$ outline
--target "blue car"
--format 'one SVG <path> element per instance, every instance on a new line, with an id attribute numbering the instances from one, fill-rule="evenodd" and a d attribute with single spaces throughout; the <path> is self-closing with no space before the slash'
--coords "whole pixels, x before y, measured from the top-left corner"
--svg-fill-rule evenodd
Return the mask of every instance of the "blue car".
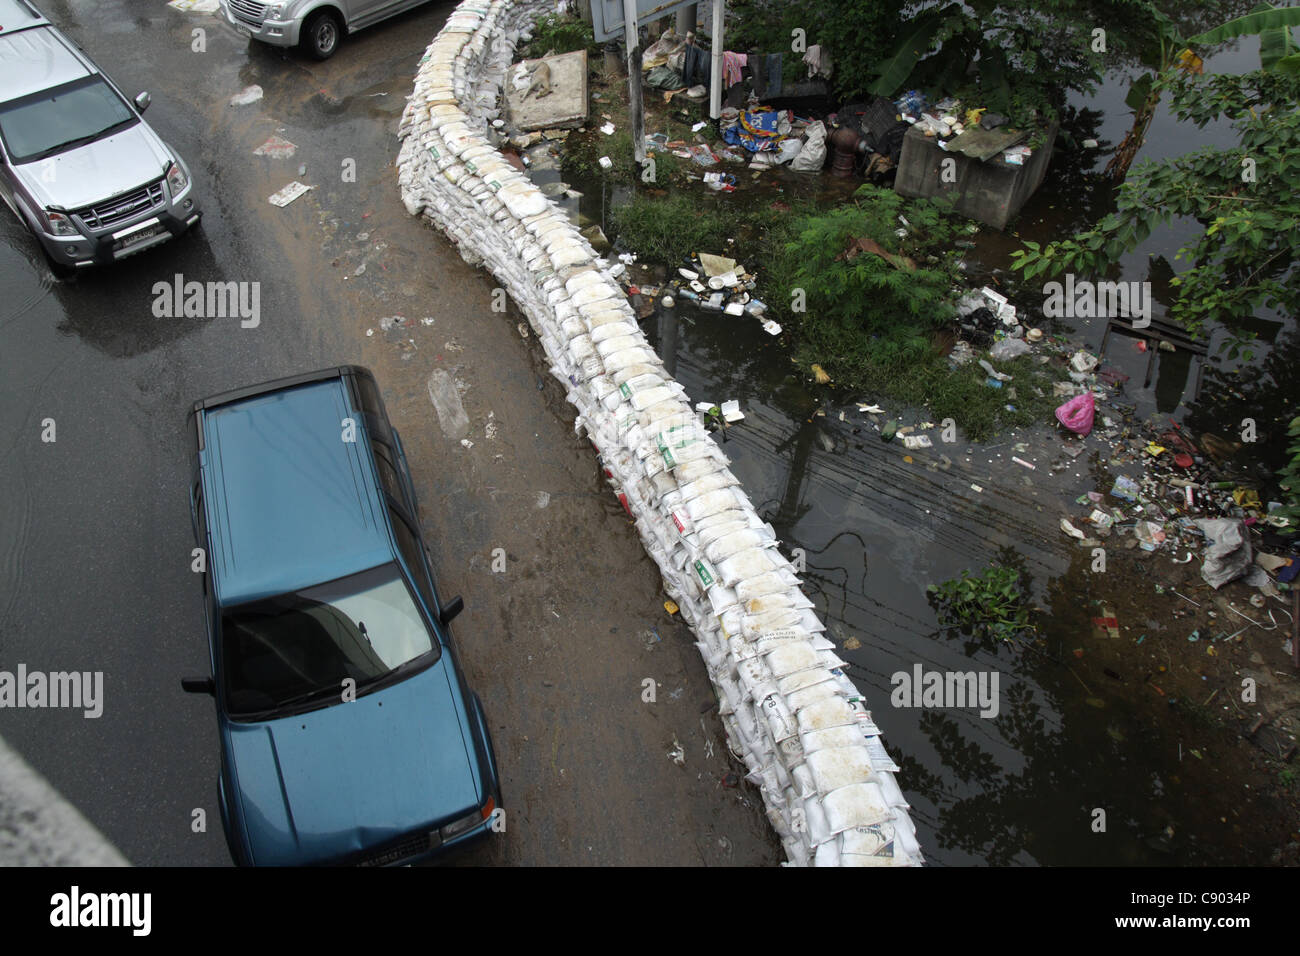
<path id="1" fill-rule="evenodd" d="M 219 805 L 230 853 L 239 865 L 388 865 L 415 862 L 502 828 L 497 767 L 482 703 L 465 685 L 447 624 L 464 607 L 461 598 L 440 601 L 416 518 L 417 502 L 399 435 L 391 426 L 372 373 L 349 365 L 284 379 L 203 399 L 192 407 L 198 461 L 191 489 L 192 517 L 202 573 L 212 676 L 182 679 L 185 691 L 214 695 L 221 745 Z"/>

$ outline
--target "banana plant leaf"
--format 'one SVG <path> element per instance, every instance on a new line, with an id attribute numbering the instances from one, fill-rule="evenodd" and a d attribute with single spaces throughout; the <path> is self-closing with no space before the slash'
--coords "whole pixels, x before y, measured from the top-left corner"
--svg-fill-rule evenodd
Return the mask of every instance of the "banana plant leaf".
<path id="1" fill-rule="evenodd" d="M 1260 33 L 1260 56 L 1262 69 L 1266 71 L 1273 71 L 1277 69 L 1278 62 L 1284 58 L 1300 51 L 1295 41 L 1290 27 L 1277 27 L 1264 30 Z M 1256 7 L 1254 12 L 1261 12 L 1260 7 Z"/>
<path id="2" fill-rule="evenodd" d="M 1218 27 L 1204 33 L 1191 37 L 1187 42 L 1195 44 L 1213 44 L 1237 37 L 1249 35 L 1257 35 L 1272 29 L 1288 29 L 1300 24 L 1300 7 L 1287 7 L 1258 10 L 1226 22 Z"/>
<path id="3" fill-rule="evenodd" d="M 1153 74 L 1147 73 L 1132 83 L 1125 99 L 1126 105 L 1136 112 L 1141 110 L 1150 94 L 1153 82 Z"/>
<path id="4" fill-rule="evenodd" d="M 929 13 L 919 18 L 915 29 L 899 45 L 894 54 L 882 67 L 879 78 L 870 87 L 871 93 L 892 98 L 907 80 L 917 63 L 926 52 L 943 19 L 942 13 Z"/>

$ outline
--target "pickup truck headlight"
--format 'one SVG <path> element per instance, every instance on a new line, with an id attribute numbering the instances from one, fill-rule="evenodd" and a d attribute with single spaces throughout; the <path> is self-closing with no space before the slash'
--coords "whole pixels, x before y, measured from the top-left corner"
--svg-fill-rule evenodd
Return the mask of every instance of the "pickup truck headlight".
<path id="1" fill-rule="evenodd" d="M 80 235 L 70 219 L 66 214 L 50 210 L 46 210 L 43 214 L 50 233 L 57 236 L 76 236 Z"/>
<path id="2" fill-rule="evenodd" d="M 189 178 L 180 163 L 176 161 L 172 161 L 167 168 L 166 177 L 173 197 L 179 195 L 189 184 Z"/>
<path id="3" fill-rule="evenodd" d="M 272 3 L 267 6 L 267 19 L 272 20 L 283 20 L 286 8 L 290 5 L 287 3 Z"/>

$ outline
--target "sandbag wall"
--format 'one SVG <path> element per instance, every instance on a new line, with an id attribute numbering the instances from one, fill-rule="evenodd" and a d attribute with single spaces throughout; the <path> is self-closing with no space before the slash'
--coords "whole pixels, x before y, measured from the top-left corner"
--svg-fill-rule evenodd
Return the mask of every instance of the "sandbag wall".
<path id="1" fill-rule="evenodd" d="M 585 430 L 646 548 L 661 570 L 666 591 L 693 629 L 716 691 L 732 750 L 743 758 L 791 863 L 801 865 L 915 865 L 922 862 L 915 831 L 890 761 L 862 698 L 846 674 L 772 529 L 759 518 L 723 455 L 647 341 L 621 288 L 574 225 L 487 143 L 485 131 L 495 117 L 516 46 L 536 16 L 555 7 L 544 0 L 467 0 L 456 9 L 424 55 L 400 126 L 399 183 L 408 212 L 425 217 L 454 240 L 467 262 L 486 265 L 526 315 Z"/>

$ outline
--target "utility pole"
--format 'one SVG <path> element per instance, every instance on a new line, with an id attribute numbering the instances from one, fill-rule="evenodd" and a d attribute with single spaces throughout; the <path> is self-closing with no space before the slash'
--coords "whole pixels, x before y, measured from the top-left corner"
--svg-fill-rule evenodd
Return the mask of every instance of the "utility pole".
<path id="1" fill-rule="evenodd" d="M 635 160 L 639 168 L 643 165 L 646 159 L 642 89 L 642 51 L 640 47 L 636 0 L 623 0 L 625 32 L 629 80 L 629 107 Z"/>
<path id="2" fill-rule="evenodd" d="M 698 5 L 693 3 L 678 9 L 676 16 L 675 34 L 683 37 L 689 32 L 695 32 L 698 20 Z"/>
<path id="3" fill-rule="evenodd" d="M 720 119 L 722 95 L 722 70 L 724 34 L 725 0 L 714 0 L 712 26 L 712 50 L 710 96 L 710 117 L 715 120 Z"/>

